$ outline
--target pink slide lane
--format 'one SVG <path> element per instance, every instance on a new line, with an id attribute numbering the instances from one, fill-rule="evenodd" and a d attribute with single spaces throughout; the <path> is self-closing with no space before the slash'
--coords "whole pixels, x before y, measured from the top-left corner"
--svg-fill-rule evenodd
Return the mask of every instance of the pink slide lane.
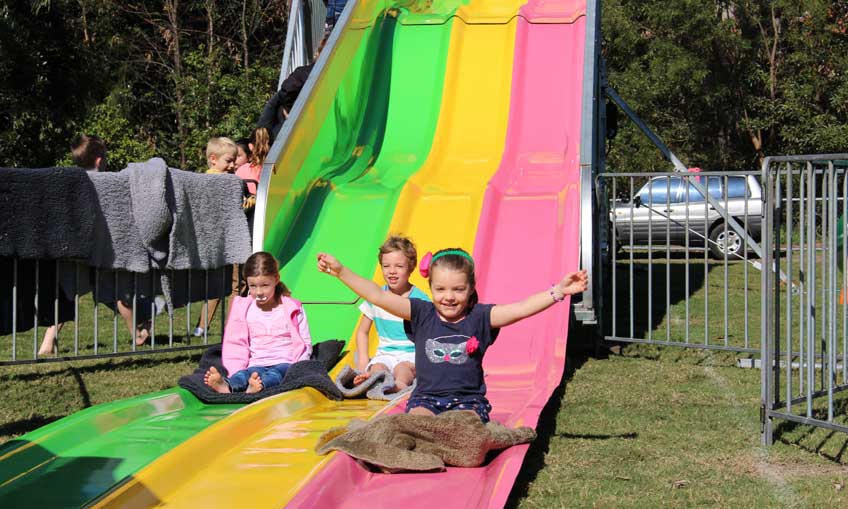
<path id="1" fill-rule="evenodd" d="M 585 2 L 564 0 L 532 0 L 523 7 L 518 21 L 510 112 L 505 151 L 500 166 L 487 189 L 474 249 L 481 302 L 510 302 L 548 287 L 565 273 L 578 268 L 580 139 L 585 25 Z M 287 507 L 320 508 L 396 507 L 406 509 L 503 508 L 529 446 L 523 445 L 500 452 L 490 463 L 478 468 L 448 468 L 447 472 L 420 474 L 372 474 L 345 454 L 336 454 L 289 503 Z M 536 426 L 541 411 L 561 379 L 565 363 L 569 302 L 563 302 L 539 315 L 503 329 L 484 361 L 488 394 L 493 406 L 492 418 L 511 426 Z M 401 412 L 405 402 L 388 411 Z"/>

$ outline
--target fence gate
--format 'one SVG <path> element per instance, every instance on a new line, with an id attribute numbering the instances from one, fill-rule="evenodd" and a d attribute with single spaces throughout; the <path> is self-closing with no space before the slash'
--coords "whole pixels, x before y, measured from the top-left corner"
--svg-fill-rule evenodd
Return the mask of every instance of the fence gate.
<path id="1" fill-rule="evenodd" d="M 732 351 L 757 355 L 760 349 L 760 305 L 755 297 L 761 286 L 760 239 L 762 227 L 763 194 L 759 172 L 642 172 L 600 174 L 598 183 L 609 195 L 609 234 L 606 244 L 609 272 L 605 276 L 603 334 L 605 340 Z"/>
<path id="2" fill-rule="evenodd" d="M 845 294 L 848 281 L 843 273 L 846 254 L 846 238 L 843 234 L 848 192 L 848 154 L 769 157 L 764 162 L 762 171 L 765 193 L 763 240 L 764 254 L 763 265 L 773 269 L 762 271 L 762 381 L 762 442 L 772 444 L 775 419 L 811 425 L 848 433 L 846 413 L 848 398 L 842 391 L 848 387 L 848 298 Z M 785 282 L 778 277 L 786 274 Z"/>

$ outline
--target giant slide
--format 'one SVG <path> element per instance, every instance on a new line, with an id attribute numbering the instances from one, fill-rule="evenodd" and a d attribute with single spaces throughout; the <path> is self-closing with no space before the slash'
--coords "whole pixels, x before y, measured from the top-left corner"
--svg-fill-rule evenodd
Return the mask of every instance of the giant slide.
<path id="1" fill-rule="evenodd" d="M 389 231 L 411 235 L 421 252 L 455 246 L 474 251 L 479 291 L 483 302 L 507 302 L 546 287 L 577 266 L 579 198 L 578 183 L 586 3 L 568 0 L 460 0 L 406 1 L 360 0 L 346 11 L 283 132 L 284 143 L 274 151 L 274 171 L 262 176 L 268 194 L 260 202 L 264 247 L 281 259 L 283 279 L 306 305 L 313 339 L 351 338 L 358 321 L 358 298 L 337 281 L 314 270 L 316 252 L 328 250 L 357 272 L 378 275 L 375 250 Z M 358 400 L 331 402 L 312 389 L 301 389 L 239 408 L 200 405 L 176 390 L 148 396 L 147 407 L 137 401 L 104 433 L 94 425 L 109 415 L 93 408 L 53 424 L 55 434 L 80 419 L 79 435 L 102 436 L 112 449 L 89 438 L 87 450 L 58 455 L 36 431 L 24 437 L 17 448 L 0 449 L 0 496 L 27 492 L 13 486 L 74 492 L 59 505 L 93 504 L 98 507 L 204 506 L 303 507 L 360 507 L 363 500 L 390 501 L 393 506 L 500 507 L 505 502 L 526 451 L 526 445 L 505 450 L 483 467 L 422 475 L 390 475 L 370 473 L 343 454 L 317 456 L 312 450 L 320 433 L 353 419 L 403 410 L 404 400 L 386 403 Z M 535 425 L 543 406 L 562 377 L 568 326 L 568 302 L 504 330 L 487 355 L 485 369 L 494 418 L 510 425 Z M 29 449 L 29 471 L 12 463 Z M 170 423 L 179 423 L 185 430 L 168 440 Z M 426 282 L 415 276 L 412 282 L 426 289 Z M 341 363 L 353 360 L 350 351 Z"/>

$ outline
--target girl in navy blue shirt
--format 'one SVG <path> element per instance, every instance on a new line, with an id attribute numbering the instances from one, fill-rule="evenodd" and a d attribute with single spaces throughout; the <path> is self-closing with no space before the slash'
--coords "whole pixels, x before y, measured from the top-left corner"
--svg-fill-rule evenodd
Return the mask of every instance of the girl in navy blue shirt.
<path id="1" fill-rule="evenodd" d="M 551 288 L 532 295 L 521 301 L 503 305 L 479 304 L 475 287 L 474 262 L 470 254 L 460 248 L 442 250 L 422 260 L 422 275 L 428 277 L 432 296 L 432 302 L 406 298 L 381 289 L 377 284 L 354 273 L 329 254 L 323 253 L 318 254 L 318 270 L 337 277 L 362 298 L 407 321 L 415 347 L 415 364 L 418 383 L 407 404 L 407 412 L 412 414 L 435 415 L 450 410 L 474 410 L 484 422 L 488 422 L 491 406 L 485 396 L 486 388 L 483 378 L 482 359 L 489 346 L 494 342 L 500 328 L 536 314 L 561 301 L 567 296 L 586 291 L 588 278 L 585 271 L 571 272 Z"/>

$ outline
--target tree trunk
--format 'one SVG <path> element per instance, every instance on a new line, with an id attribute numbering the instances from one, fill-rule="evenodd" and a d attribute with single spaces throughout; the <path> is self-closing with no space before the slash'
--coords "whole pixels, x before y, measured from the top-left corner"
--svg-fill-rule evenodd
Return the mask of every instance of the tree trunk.
<path id="1" fill-rule="evenodd" d="M 186 163 L 186 150 L 185 150 L 187 138 L 183 115 L 185 107 L 184 102 L 182 68 L 180 43 L 179 4 L 179 0 L 166 0 L 164 7 L 168 21 L 170 37 L 166 31 L 166 40 L 169 44 L 169 48 L 173 62 L 173 75 L 175 99 L 175 108 L 180 158 L 180 167 L 185 169 Z"/>
<path id="2" fill-rule="evenodd" d="M 213 86 L 214 44 L 214 26 L 215 0 L 206 0 L 205 4 L 207 19 L 207 76 L 205 104 L 205 128 L 210 129 L 211 104 L 212 100 L 211 98 Z"/>
<path id="3" fill-rule="evenodd" d="M 248 38 L 246 17 L 247 11 L 247 0 L 242 0 L 241 27 L 242 44 L 243 58 L 243 65 L 245 70 L 247 69 L 249 64 L 248 59 Z"/>

